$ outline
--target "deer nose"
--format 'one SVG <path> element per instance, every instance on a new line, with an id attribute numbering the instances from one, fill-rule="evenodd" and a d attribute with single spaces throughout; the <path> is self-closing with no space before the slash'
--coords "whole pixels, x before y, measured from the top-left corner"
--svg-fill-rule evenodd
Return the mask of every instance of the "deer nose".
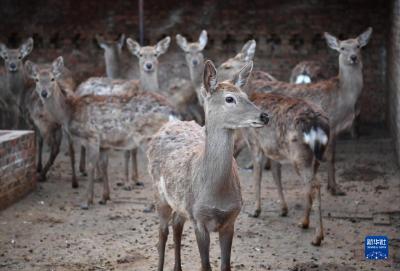
<path id="1" fill-rule="evenodd" d="M 17 67 L 15 63 L 11 63 L 10 66 L 11 71 L 12 70 L 16 70 Z"/>
<path id="2" fill-rule="evenodd" d="M 148 70 L 152 69 L 152 64 L 151 63 L 147 63 L 146 66 L 146 67 Z"/>
<path id="3" fill-rule="evenodd" d="M 42 90 L 41 92 L 41 96 L 44 98 L 47 98 L 48 94 L 46 90 Z"/>
<path id="4" fill-rule="evenodd" d="M 192 62 L 194 66 L 198 65 L 198 60 L 193 60 Z"/>
<path id="5" fill-rule="evenodd" d="M 268 114 L 264 113 L 261 113 L 260 115 L 260 119 L 265 125 L 268 124 L 269 120 L 269 118 Z"/>
<path id="6" fill-rule="evenodd" d="M 357 61 L 357 56 L 355 55 L 351 55 L 350 58 L 353 62 Z"/>

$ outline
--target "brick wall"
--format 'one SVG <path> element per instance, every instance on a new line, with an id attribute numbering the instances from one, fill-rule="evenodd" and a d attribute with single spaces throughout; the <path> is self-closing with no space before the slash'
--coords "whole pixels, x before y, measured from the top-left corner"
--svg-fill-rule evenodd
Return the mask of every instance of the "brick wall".
<path id="1" fill-rule="evenodd" d="M 370 44 L 365 48 L 364 55 L 365 87 L 362 96 L 362 121 L 373 123 L 381 122 L 385 119 L 387 108 L 387 95 L 385 86 L 386 70 L 386 38 L 389 26 L 388 18 L 390 1 L 358 0 L 339 1 L 335 0 L 251 0 L 214 1 L 210 0 L 183 1 L 177 0 L 145 0 L 145 40 L 146 44 L 155 42 L 166 35 L 174 36 L 178 33 L 195 39 L 203 28 L 209 31 L 209 43 L 206 48 L 205 55 L 219 63 L 236 52 L 246 40 L 253 38 L 257 39 L 256 66 L 270 72 L 279 79 L 288 80 L 291 68 L 300 60 L 309 59 L 322 60 L 333 75 L 337 70 L 337 54 L 326 46 L 322 36 L 323 31 L 328 31 L 342 38 L 353 37 L 360 33 L 369 26 L 373 27 L 374 31 Z M 0 12 L 0 40 L 16 45 L 24 37 L 33 35 L 35 42 L 35 49 L 30 59 L 37 61 L 50 61 L 60 54 L 66 57 L 66 65 L 72 69 L 78 79 L 82 80 L 89 76 L 103 74 L 104 70 L 101 49 L 96 46 L 93 38 L 96 33 L 124 33 L 131 37 L 138 39 L 138 20 L 137 1 L 119 0 L 110 1 L 88 0 L 83 1 L 33 0 L 2 0 Z M 173 76 L 189 77 L 184 65 L 184 56 L 173 42 L 168 54 L 161 57 L 161 84 L 167 76 L 166 71 L 173 72 Z M 126 52 L 127 61 L 136 66 L 137 60 Z"/>
<path id="2" fill-rule="evenodd" d="M 392 131 L 393 137 L 395 143 L 398 156 L 398 161 L 400 161 L 400 0 L 393 0 L 391 11 L 391 22 L 390 33 L 388 39 L 388 70 L 387 77 L 389 93 L 389 100 L 388 98 L 390 108 L 388 116 L 388 121 Z"/>
<path id="3" fill-rule="evenodd" d="M 25 195 L 32 190 L 36 186 L 35 175 L 35 137 L 33 132 L 29 131 L 8 131 L 0 130 L 0 210 L 5 208 Z"/>

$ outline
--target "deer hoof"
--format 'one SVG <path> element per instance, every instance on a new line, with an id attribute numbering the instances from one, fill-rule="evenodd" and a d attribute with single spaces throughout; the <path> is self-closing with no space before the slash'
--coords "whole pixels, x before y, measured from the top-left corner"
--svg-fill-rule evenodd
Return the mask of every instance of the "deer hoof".
<path id="1" fill-rule="evenodd" d="M 254 218 L 258 218 L 261 212 L 261 209 L 256 209 L 254 212 L 249 215 L 249 216 Z"/>
<path id="2" fill-rule="evenodd" d="M 139 181 L 138 181 L 134 184 L 137 186 L 143 187 L 144 185 L 144 183 Z"/>
<path id="3" fill-rule="evenodd" d="M 346 192 L 342 190 L 342 188 L 338 185 L 336 185 L 332 187 L 328 185 L 328 189 L 329 193 L 333 196 L 342 196 L 346 195 Z"/>
<path id="4" fill-rule="evenodd" d="M 72 188 L 76 189 L 77 188 L 79 187 L 79 183 L 75 180 L 73 181 L 72 182 Z"/>
<path id="5" fill-rule="evenodd" d="M 309 221 L 303 221 L 299 223 L 298 226 L 303 229 L 308 229 L 309 227 Z"/>
<path id="6" fill-rule="evenodd" d="M 143 211 L 145 213 L 150 213 L 154 212 L 155 208 L 155 206 L 156 205 L 152 204 L 146 207 L 145 208 Z"/>
<path id="7" fill-rule="evenodd" d="M 288 213 L 288 208 L 286 207 L 284 207 L 281 209 L 280 216 L 285 217 L 287 217 Z"/>
<path id="8" fill-rule="evenodd" d="M 323 236 L 319 235 L 317 236 L 315 236 L 313 241 L 310 243 L 314 246 L 320 246 L 322 241 L 324 238 Z"/>
<path id="9" fill-rule="evenodd" d="M 46 180 L 46 176 L 40 173 L 37 173 L 36 176 L 36 180 L 39 182 L 45 182 Z"/>

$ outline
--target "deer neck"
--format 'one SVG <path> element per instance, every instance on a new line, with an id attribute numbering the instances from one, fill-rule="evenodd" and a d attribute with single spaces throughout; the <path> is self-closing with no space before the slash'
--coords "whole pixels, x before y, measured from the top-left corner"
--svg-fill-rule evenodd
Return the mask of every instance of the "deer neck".
<path id="1" fill-rule="evenodd" d="M 191 81 L 196 91 L 200 91 L 200 89 L 202 85 L 203 80 L 202 77 L 203 73 L 204 65 L 198 65 L 195 67 L 193 67 L 193 65 L 188 64 L 189 68 L 190 75 Z"/>
<path id="2" fill-rule="evenodd" d="M 141 68 L 140 75 L 140 79 L 142 88 L 146 91 L 159 91 L 158 76 L 157 77 L 158 74 L 157 70 L 155 70 L 151 72 L 147 72 L 142 69 Z"/>
<path id="3" fill-rule="evenodd" d="M 358 64 L 354 65 L 344 65 L 340 63 L 339 68 L 339 75 L 340 89 L 342 93 L 343 101 L 346 101 L 350 103 L 355 104 L 361 93 L 363 85 L 362 63 L 361 60 Z"/>
<path id="4" fill-rule="evenodd" d="M 232 169 L 234 146 L 233 136 L 234 132 L 233 130 L 221 128 L 213 125 L 212 121 L 206 121 L 205 128 L 206 137 L 205 144 L 204 154 L 202 158 L 202 163 L 201 170 L 203 177 L 202 179 L 207 187 L 212 187 L 212 191 L 218 194 L 228 188 L 232 177 Z"/>
<path id="5" fill-rule="evenodd" d="M 50 98 L 44 100 L 44 103 L 46 107 L 50 114 L 52 114 L 57 123 L 60 124 L 66 129 L 68 128 L 68 124 L 71 119 L 72 115 L 72 110 L 67 100 L 68 99 L 57 84 L 55 89 L 52 94 Z"/>
<path id="6" fill-rule="evenodd" d="M 9 90 L 11 94 L 21 94 L 21 93 L 23 90 L 25 82 L 25 76 L 24 72 L 22 68 L 21 68 L 17 71 L 19 72 L 9 72 L 7 68 L 7 85 Z"/>
<path id="7" fill-rule="evenodd" d="M 104 54 L 105 60 L 107 77 L 114 79 L 122 78 L 121 65 L 121 57 L 119 52 L 114 50 L 106 50 Z"/>

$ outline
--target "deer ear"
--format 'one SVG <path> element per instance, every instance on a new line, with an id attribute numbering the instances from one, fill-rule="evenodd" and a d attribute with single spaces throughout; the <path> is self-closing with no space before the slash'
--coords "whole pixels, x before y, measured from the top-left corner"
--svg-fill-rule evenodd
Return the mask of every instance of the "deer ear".
<path id="1" fill-rule="evenodd" d="M 30 54 L 33 49 L 33 44 L 34 42 L 32 38 L 30 37 L 20 46 L 19 50 L 21 54 L 22 58 L 24 58 Z"/>
<path id="2" fill-rule="evenodd" d="M 157 55 L 160 56 L 160 55 L 165 53 L 168 49 L 170 44 L 170 40 L 171 40 L 169 36 L 166 37 L 157 43 L 156 48 Z"/>
<path id="3" fill-rule="evenodd" d="M 139 43 L 130 38 L 127 38 L 126 42 L 127 44 L 127 46 L 129 50 L 132 54 L 137 56 L 138 58 L 140 54 L 141 45 L 140 47 Z"/>
<path id="4" fill-rule="evenodd" d="M 55 78 L 59 78 L 62 74 L 64 69 L 64 63 L 63 58 L 64 57 L 60 56 L 52 63 L 52 72 Z"/>
<path id="5" fill-rule="evenodd" d="M 369 27 L 369 28 L 357 37 L 358 42 L 359 40 L 360 47 L 363 47 L 367 45 L 372 34 L 373 29 L 371 28 L 373 27 Z"/>
<path id="6" fill-rule="evenodd" d="M 256 41 L 254 40 L 250 40 L 246 42 L 241 51 L 241 53 L 243 56 L 245 61 L 252 61 L 254 57 L 255 53 L 256 45 Z"/>
<path id="7" fill-rule="evenodd" d="M 246 84 L 249 77 L 253 68 L 253 61 L 249 61 L 236 75 L 235 73 L 232 83 L 239 88 L 243 88 Z"/>
<path id="8" fill-rule="evenodd" d="M 121 50 L 123 46 L 125 41 L 125 35 L 126 34 L 122 33 L 119 38 L 118 41 L 118 46 Z"/>
<path id="9" fill-rule="evenodd" d="M 207 35 L 207 31 L 206 30 L 202 30 L 202 31 L 199 37 L 199 41 L 198 41 L 200 45 L 200 48 L 198 49 L 202 50 L 204 49 L 207 43 L 208 39 Z"/>
<path id="10" fill-rule="evenodd" d="M 4 59 L 7 54 L 7 46 L 5 44 L 1 43 L 0 44 L 0 56 Z"/>
<path id="11" fill-rule="evenodd" d="M 25 65 L 25 71 L 28 77 L 32 79 L 35 79 L 37 76 L 38 70 L 37 65 L 32 62 L 28 60 L 27 60 L 24 65 Z"/>
<path id="12" fill-rule="evenodd" d="M 217 84 L 217 72 L 215 67 L 212 61 L 211 60 L 207 60 L 205 63 L 204 69 L 203 80 L 203 84 L 207 95 L 210 95 L 215 92 Z"/>
<path id="13" fill-rule="evenodd" d="M 324 35 L 325 38 L 328 46 L 333 49 L 339 51 L 340 51 L 339 47 L 340 47 L 339 43 L 341 42 L 334 36 L 327 32 L 325 32 Z"/>
<path id="14" fill-rule="evenodd" d="M 186 52 L 188 50 L 187 39 L 181 35 L 179 34 L 177 34 L 176 37 L 176 41 L 178 45 L 182 50 Z"/>

